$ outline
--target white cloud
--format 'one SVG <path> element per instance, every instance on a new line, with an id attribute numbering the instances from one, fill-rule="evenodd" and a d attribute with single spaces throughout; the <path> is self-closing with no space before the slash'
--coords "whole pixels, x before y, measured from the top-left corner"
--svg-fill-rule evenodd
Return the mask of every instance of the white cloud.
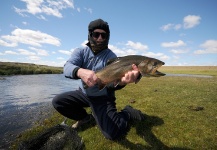
<path id="1" fill-rule="evenodd" d="M 83 8 L 87 11 L 91 14 L 92 14 L 92 9 L 90 8 Z"/>
<path id="2" fill-rule="evenodd" d="M 183 27 L 182 26 L 181 24 L 173 24 L 169 23 L 169 24 L 164 25 L 161 27 L 159 28 L 164 31 L 165 31 L 173 29 L 176 30 L 178 30 Z"/>
<path id="3" fill-rule="evenodd" d="M 37 55 L 44 56 L 48 56 L 49 55 L 47 51 L 42 49 L 38 49 L 33 47 L 30 47 L 28 48 L 37 52 Z"/>
<path id="4" fill-rule="evenodd" d="M 204 49 L 201 50 L 198 50 L 194 51 L 194 54 L 206 54 L 217 53 L 217 40 L 208 40 L 206 41 L 202 44 L 199 46 Z"/>
<path id="5" fill-rule="evenodd" d="M 178 56 L 171 56 L 175 59 L 177 60 L 181 57 Z"/>
<path id="6" fill-rule="evenodd" d="M 147 45 L 142 45 L 141 43 L 137 42 L 128 41 L 125 45 L 124 43 L 125 47 L 126 45 L 127 47 L 119 48 L 113 45 L 109 45 L 108 47 L 118 56 L 135 55 L 141 55 L 149 57 L 157 58 L 161 60 L 168 60 L 170 57 L 162 53 L 158 53 L 148 52 L 144 51 L 146 52 L 141 53 L 141 49 L 145 50 L 149 48 L 148 47 Z M 130 47 L 129 46 L 134 48 L 130 49 L 132 48 L 127 48 Z"/>
<path id="7" fill-rule="evenodd" d="M 169 51 L 175 54 L 181 54 L 188 53 L 189 50 L 183 49 L 173 49 Z"/>
<path id="8" fill-rule="evenodd" d="M 174 24 L 169 23 L 169 24 L 164 25 L 161 27 L 160 28 L 161 30 L 166 31 L 172 29 L 173 25 Z"/>
<path id="9" fill-rule="evenodd" d="M 148 57 L 157 58 L 161 60 L 168 60 L 170 57 L 162 53 L 158 53 L 149 52 L 145 53 L 143 55 Z"/>
<path id="10" fill-rule="evenodd" d="M 65 60 L 65 58 L 61 57 L 57 57 L 58 60 Z"/>
<path id="11" fill-rule="evenodd" d="M 71 55 L 73 53 L 71 51 L 63 50 L 58 50 L 60 53 L 68 55 Z"/>
<path id="12" fill-rule="evenodd" d="M 0 61 L 3 62 L 16 62 L 14 60 L 4 59 L 6 58 L 0 58 Z M 0 54 L 1 56 L 1 52 Z"/>
<path id="13" fill-rule="evenodd" d="M 62 13 L 61 15 L 60 10 L 70 8 L 74 8 L 74 5 L 72 1 L 68 0 L 61 0 L 57 1 L 49 0 L 20 0 L 26 3 L 26 7 L 25 9 L 21 9 L 16 7 L 14 7 L 15 12 L 22 16 L 27 16 L 28 13 L 34 15 L 39 14 L 43 14 L 50 15 L 61 18 L 62 17 Z"/>
<path id="14" fill-rule="evenodd" d="M 37 15 L 37 18 L 43 20 L 47 21 L 47 20 L 43 15 L 39 15 L 38 17 Z"/>
<path id="15" fill-rule="evenodd" d="M 26 58 L 29 60 L 37 61 L 40 60 L 40 57 L 36 56 L 30 56 Z"/>
<path id="16" fill-rule="evenodd" d="M 161 46 L 164 47 L 168 48 L 175 47 L 179 47 L 187 45 L 181 40 L 176 41 L 178 42 L 167 42 L 161 43 Z"/>
<path id="17" fill-rule="evenodd" d="M 9 51 L 5 51 L 4 54 L 14 55 L 18 55 L 18 53 L 13 51 L 7 50 Z"/>
<path id="18" fill-rule="evenodd" d="M 16 50 L 20 53 L 18 54 L 31 56 L 36 55 L 36 53 L 28 51 L 29 50 L 21 49 Z"/>
<path id="19" fill-rule="evenodd" d="M 182 37 L 185 36 L 187 35 L 184 33 L 181 33 L 178 35 Z"/>
<path id="20" fill-rule="evenodd" d="M 201 18 L 202 17 L 193 15 L 189 15 L 185 17 L 184 17 L 183 21 L 184 25 L 184 28 L 187 29 L 192 28 L 199 24 L 201 19 Z"/>
<path id="21" fill-rule="evenodd" d="M 183 26 L 180 24 L 176 24 L 175 26 L 174 24 L 174 29 L 177 30 L 178 30 Z"/>
<path id="22" fill-rule="evenodd" d="M 80 8 L 77 8 L 77 11 L 80 12 L 81 12 Z"/>
<path id="23" fill-rule="evenodd" d="M 128 41 L 126 45 L 133 49 L 140 50 L 148 50 L 148 46 L 146 45 L 141 44 L 140 42 L 136 42 Z"/>
<path id="24" fill-rule="evenodd" d="M 182 28 L 187 29 L 192 28 L 199 24 L 201 19 L 201 17 L 200 16 L 192 15 L 187 15 L 189 16 L 185 16 L 183 19 L 183 24 L 177 24 L 169 23 L 160 27 L 160 28 L 162 31 L 173 30 L 171 29 L 175 30 L 178 30 Z"/>
<path id="25" fill-rule="evenodd" d="M 16 47 L 17 45 L 17 43 L 15 42 L 10 42 L 12 43 L 4 41 L 0 39 L 0 44 L 1 46 L 10 47 Z"/>
<path id="26" fill-rule="evenodd" d="M 109 43 L 108 48 L 110 49 L 118 56 L 122 56 L 126 54 L 126 52 L 125 51 L 120 49 L 113 45 L 110 45 Z"/>
<path id="27" fill-rule="evenodd" d="M 23 25 L 27 25 L 29 23 L 25 22 L 22 22 Z"/>
<path id="28" fill-rule="evenodd" d="M 71 0 L 60 0 L 56 1 L 52 0 L 47 0 L 47 1 L 49 5 L 50 6 L 51 6 L 60 10 L 64 9 L 69 7 L 74 8 L 74 5 Z"/>
<path id="29" fill-rule="evenodd" d="M 57 46 L 61 46 L 59 45 L 61 44 L 59 39 L 48 34 L 38 31 L 31 30 L 27 29 L 15 29 L 15 30 L 11 32 L 11 35 L 7 35 L 1 36 L 0 43 L 0 45 L 8 47 L 15 47 L 20 43 L 35 46 L 41 47 L 42 45 L 40 44 L 49 44 Z"/>
<path id="30" fill-rule="evenodd" d="M 82 47 L 86 47 L 88 45 L 86 45 L 88 42 L 88 40 L 85 40 L 81 45 Z"/>
<path id="31" fill-rule="evenodd" d="M 53 61 L 49 61 L 45 60 L 47 61 L 40 60 L 40 63 L 35 62 L 37 63 L 36 64 L 46 65 L 50 66 L 54 66 L 63 67 L 66 61 L 65 60 L 63 61 L 56 61 L 58 60 Z"/>

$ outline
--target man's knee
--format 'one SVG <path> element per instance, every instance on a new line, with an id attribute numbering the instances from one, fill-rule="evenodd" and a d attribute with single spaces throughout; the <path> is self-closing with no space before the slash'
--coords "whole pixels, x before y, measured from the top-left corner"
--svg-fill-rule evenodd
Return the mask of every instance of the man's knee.
<path id="1" fill-rule="evenodd" d="M 53 98 L 52 103 L 52 104 L 55 109 L 59 107 L 57 106 L 61 105 L 59 104 L 60 100 L 60 97 L 61 96 L 57 95 Z"/>

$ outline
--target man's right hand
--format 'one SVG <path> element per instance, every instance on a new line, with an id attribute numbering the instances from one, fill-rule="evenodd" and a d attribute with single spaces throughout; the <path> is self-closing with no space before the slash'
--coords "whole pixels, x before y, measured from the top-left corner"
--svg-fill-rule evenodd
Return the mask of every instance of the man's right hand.
<path id="1" fill-rule="evenodd" d="M 97 83 L 97 79 L 98 79 L 94 71 L 86 69 L 80 68 L 77 72 L 77 76 L 83 80 L 86 84 L 88 87 L 92 87 L 93 86 Z"/>

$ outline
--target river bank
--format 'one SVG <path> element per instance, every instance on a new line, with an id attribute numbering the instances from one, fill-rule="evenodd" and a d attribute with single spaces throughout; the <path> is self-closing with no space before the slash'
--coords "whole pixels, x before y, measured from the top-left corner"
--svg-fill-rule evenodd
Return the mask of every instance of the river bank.
<path id="1" fill-rule="evenodd" d="M 27 63 L 9 62 L 0 62 L 0 75 L 23 75 L 40 74 L 61 74 L 63 72 L 63 68 L 61 67 L 57 67 L 42 65 L 33 64 Z"/>
<path id="2" fill-rule="evenodd" d="M 28 130 L 39 125 L 47 118 L 48 118 L 53 115 L 54 111 L 54 109 L 50 102 L 45 102 L 43 103 L 29 105 L 27 105 L 23 107 L 18 109 L 14 109 L 11 111 L 5 111 L 3 115 L 6 117 L 0 118 L 1 125 L 0 126 L 1 130 L 0 133 L 1 133 L 0 149 L 9 149 L 9 147 L 13 141 L 17 138 L 21 137 L 23 131 Z M 18 118 L 16 119 L 13 118 Z"/>

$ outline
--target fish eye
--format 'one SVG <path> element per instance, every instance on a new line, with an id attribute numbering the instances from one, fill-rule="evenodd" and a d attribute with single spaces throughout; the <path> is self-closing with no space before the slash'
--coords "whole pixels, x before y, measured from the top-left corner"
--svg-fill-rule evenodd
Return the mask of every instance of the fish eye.
<path id="1" fill-rule="evenodd" d="M 157 66 L 159 64 L 156 62 L 154 62 L 154 66 Z"/>

